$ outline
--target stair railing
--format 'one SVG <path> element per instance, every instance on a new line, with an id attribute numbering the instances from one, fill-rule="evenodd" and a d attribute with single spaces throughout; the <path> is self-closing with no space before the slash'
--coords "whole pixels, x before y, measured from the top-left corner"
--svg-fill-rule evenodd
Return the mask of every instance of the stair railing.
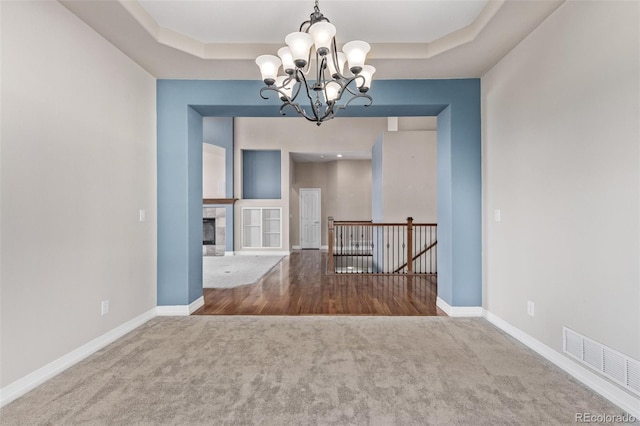
<path id="1" fill-rule="evenodd" d="M 328 272 L 333 273 L 374 274 L 422 274 L 437 275 L 437 224 L 431 223 L 414 223 L 411 217 L 407 218 L 407 223 L 374 223 L 370 221 L 336 221 L 333 217 L 329 217 L 328 224 Z"/>

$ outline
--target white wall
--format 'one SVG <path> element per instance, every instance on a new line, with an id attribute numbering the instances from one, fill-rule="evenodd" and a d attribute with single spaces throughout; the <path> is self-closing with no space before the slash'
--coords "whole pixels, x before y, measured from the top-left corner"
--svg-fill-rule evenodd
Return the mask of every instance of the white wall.
<path id="1" fill-rule="evenodd" d="M 561 353 L 561 329 L 564 325 L 636 359 L 640 359 L 640 156 L 639 147 L 640 135 L 639 2 L 598 1 L 578 2 L 565 3 L 482 78 L 483 125 L 484 251 L 484 308 Z M 535 302 L 535 317 L 527 316 L 527 301 Z M 502 222 L 494 222 L 495 209 L 501 209 Z"/>
<path id="2" fill-rule="evenodd" d="M 2 147 L 1 170 L 1 337 L 0 386 L 4 387 L 128 321 L 154 308 L 156 304 L 156 233 L 155 80 L 57 2 L 3 2 L 1 20 L 2 53 L 1 131 Z M 101 317 L 100 302 L 109 299 L 111 312 Z M 138 222 L 139 209 L 146 209 L 146 223 Z"/>
<path id="3" fill-rule="evenodd" d="M 203 198 L 208 199 L 225 198 L 225 149 L 221 147 L 206 143 L 203 143 Z"/>

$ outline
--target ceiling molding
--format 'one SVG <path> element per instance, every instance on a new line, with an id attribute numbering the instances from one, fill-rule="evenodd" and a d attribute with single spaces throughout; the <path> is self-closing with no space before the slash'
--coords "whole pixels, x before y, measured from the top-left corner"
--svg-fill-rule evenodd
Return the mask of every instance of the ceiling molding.
<path id="1" fill-rule="evenodd" d="M 413 44 L 384 42 L 375 44 L 369 56 L 371 65 L 376 67 L 376 80 L 391 79 L 426 79 L 477 78 L 483 75 L 559 7 L 563 4 L 566 0 L 491 0 L 475 21 L 466 27 L 430 43 L 429 48 L 422 41 Z M 259 76 L 255 63 L 256 57 L 267 52 L 276 52 L 280 44 L 242 44 L 243 51 L 239 52 L 234 44 L 210 44 L 201 49 L 183 38 L 181 43 L 190 45 L 191 54 L 170 46 L 180 38 L 162 30 L 155 20 L 149 18 L 139 2 L 67 0 L 57 0 L 71 12 L 156 78 L 161 79 L 250 80 L 257 80 Z M 380 28 L 379 40 L 384 40 L 385 28 Z M 452 43 L 457 44 L 457 48 L 446 47 Z M 204 57 L 232 59 L 203 59 Z"/>
<path id="2" fill-rule="evenodd" d="M 488 2 L 475 20 L 468 26 L 438 39 L 428 44 L 428 56 L 424 59 L 429 58 L 444 52 L 473 41 L 490 22 L 504 4 L 506 0 L 494 0 Z"/>
<path id="3" fill-rule="evenodd" d="M 279 44 L 215 43 L 206 43 L 170 29 L 160 26 L 148 12 L 135 0 L 117 0 L 121 5 L 149 35 L 159 43 L 189 54 L 201 59 L 214 60 L 252 60 L 265 52 L 271 51 L 275 52 L 283 45 Z M 503 5 L 506 0 L 493 0 L 487 2 L 482 11 L 471 24 L 428 43 L 372 43 L 370 59 L 427 59 L 473 41 L 488 24 Z"/>

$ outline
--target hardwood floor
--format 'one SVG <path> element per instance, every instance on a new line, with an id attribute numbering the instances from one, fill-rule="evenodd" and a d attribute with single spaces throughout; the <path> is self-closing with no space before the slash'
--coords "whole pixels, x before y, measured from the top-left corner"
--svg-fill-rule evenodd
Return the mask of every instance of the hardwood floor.
<path id="1" fill-rule="evenodd" d="M 261 279 L 257 283 L 229 289 L 204 289 L 205 305 L 196 311 L 193 315 L 371 315 L 424 316 L 447 315 L 436 306 L 437 285 L 435 277 L 428 276 L 336 275 L 326 275 L 326 253 L 315 250 L 295 251 L 287 256 Z"/>

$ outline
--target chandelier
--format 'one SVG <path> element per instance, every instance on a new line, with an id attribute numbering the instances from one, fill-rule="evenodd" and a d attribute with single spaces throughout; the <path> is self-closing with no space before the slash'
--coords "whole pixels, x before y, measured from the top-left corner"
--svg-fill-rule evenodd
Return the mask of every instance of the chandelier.
<path id="1" fill-rule="evenodd" d="M 301 24 L 299 31 L 288 34 L 285 39 L 286 46 L 278 50 L 278 56 L 270 55 L 259 56 L 256 60 L 261 72 L 262 78 L 266 86 L 260 90 L 260 95 L 264 100 L 269 98 L 264 94 L 269 91 L 276 91 L 282 102 L 279 113 L 286 115 L 284 109 L 289 106 L 306 119 L 319 125 L 324 121 L 334 118 L 339 111 L 346 108 L 354 99 L 363 98 L 367 100 L 365 106 L 370 106 L 374 100 L 367 93 L 370 87 L 375 68 L 364 64 L 366 56 L 370 49 L 369 44 L 363 41 L 350 41 L 342 47 L 343 52 L 338 52 L 335 38 L 336 28 L 320 11 L 317 0 L 309 20 Z M 312 70 L 311 61 L 313 54 L 312 45 L 315 45 L 315 80 L 309 79 L 309 75 Z M 344 62 L 348 62 L 350 75 L 343 74 Z M 281 64 L 285 74 L 278 76 Z M 309 104 L 304 106 L 299 105 L 302 101 Z"/>

